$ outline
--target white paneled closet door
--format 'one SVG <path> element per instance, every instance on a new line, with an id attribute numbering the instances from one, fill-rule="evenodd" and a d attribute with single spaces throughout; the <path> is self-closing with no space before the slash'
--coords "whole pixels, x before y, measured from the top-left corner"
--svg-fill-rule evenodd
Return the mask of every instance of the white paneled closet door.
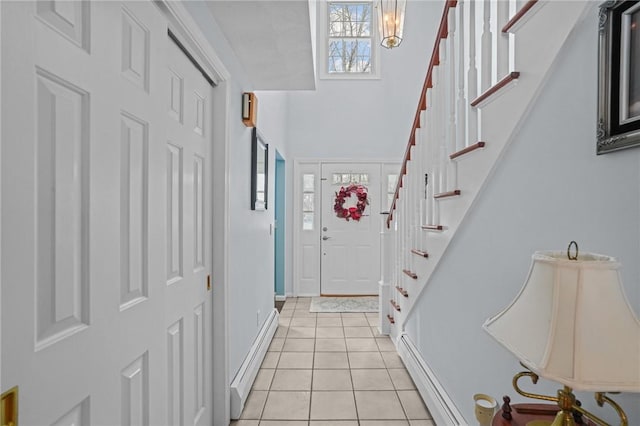
<path id="1" fill-rule="evenodd" d="M 211 88 L 168 37 L 166 19 L 152 2 L 2 2 L 2 252 L 2 391 L 19 385 L 20 425 L 162 425 L 205 424 L 211 422 L 211 300 L 205 284 L 211 269 L 210 186 Z"/>

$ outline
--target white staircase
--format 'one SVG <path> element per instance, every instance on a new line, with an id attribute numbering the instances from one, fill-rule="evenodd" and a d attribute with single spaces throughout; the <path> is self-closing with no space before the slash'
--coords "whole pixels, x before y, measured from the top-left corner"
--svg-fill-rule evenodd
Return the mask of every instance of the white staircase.
<path id="1" fill-rule="evenodd" d="M 549 73 L 553 73 L 553 65 L 560 49 L 588 6 L 586 1 L 549 1 L 466 0 L 446 2 L 436 43 L 424 85 L 402 167 L 393 205 L 382 226 L 383 270 L 380 289 L 380 317 L 383 331 L 398 339 L 403 333 L 406 322 L 457 231 L 505 149 L 518 127 L 524 119 Z"/>

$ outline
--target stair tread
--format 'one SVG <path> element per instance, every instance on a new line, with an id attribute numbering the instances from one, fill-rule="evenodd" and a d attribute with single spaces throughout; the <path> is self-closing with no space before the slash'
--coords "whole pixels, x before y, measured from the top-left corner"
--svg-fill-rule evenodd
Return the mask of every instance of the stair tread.
<path id="1" fill-rule="evenodd" d="M 506 76 L 484 92 L 470 103 L 471 107 L 476 107 L 488 99 L 499 91 L 518 79 L 521 72 L 513 71 Z"/>
<path id="2" fill-rule="evenodd" d="M 418 278 L 416 274 L 413 272 L 407 269 L 403 269 L 403 273 L 405 273 L 405 274 L 413 279 L 417 279 Z"/>
<path id="3" fill-rule="evenodd" d="M 506 33 L 510 31 L 536 4 L 539 0 L 528 0 L 514 15 L 501 30 L 502 33 Z"/>
<path id="4" fill-rule="evenodd" d="M 461 191 L 458 189 L 454 190 L 441 193 L 436 194 L 432 197 L 434 197 L 434 199 L 438 199 L 452 197 L 461 195 Z"/>
<path id="5" fill-rule="evenodd" d="M 485 147 L 486 143 L 482 141 L 480 141 L 463 149 L 450 154 L 450 159 L 453 160 L 457 158 L 461 157 L 469 153 L 474 151 Z"/>
<path id="6" fill-rule="evenodd" d="M 429 255 L 428 254 L 426 251 L 424 251 L 417 249 L 411 249 L 411 253 L 412 253 L 425 258 L 428 258 Z"/>
<path id="7" fill-rule="evenodd" d="M 404 297 L 408 297 L 408 295 L 407 291 L 402 288 L 403 287 L 396 286 L 396 290 L 401 293 Z"/>

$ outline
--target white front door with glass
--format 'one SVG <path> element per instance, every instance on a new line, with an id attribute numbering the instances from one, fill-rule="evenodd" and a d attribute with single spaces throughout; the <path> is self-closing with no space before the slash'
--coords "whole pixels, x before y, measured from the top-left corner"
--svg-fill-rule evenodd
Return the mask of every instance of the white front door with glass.
<path id="1" fill-rule="evenodd" d="M 374 295 L 378 293 L 378 282 L 380 278 L 380 238 L 379 233 L 381 205 L 381 164 L 324 163 L 321 167 L 322 183 L 322 205 L 320 237 L 321 241 L 321 295 Z"/>

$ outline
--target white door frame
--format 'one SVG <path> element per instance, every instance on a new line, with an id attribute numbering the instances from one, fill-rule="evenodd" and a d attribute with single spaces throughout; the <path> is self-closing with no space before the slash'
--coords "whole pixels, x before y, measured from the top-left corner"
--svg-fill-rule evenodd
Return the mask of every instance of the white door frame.
<path id="1" fill-rule="evenodd" d="M 292 264 L 293 286 L 293 296 L 320 296 L 320 281 L 318 280 L 317 288 L 311 292 L 307 291 L 301 293 L 300 285 L 301 273 L 301 257 L 300 253 L 302 220 L 301 209 L 302 211 L 302 189 L 299 177 L 301 169 L 314 165 L 320 179 L 321 163 L 339 163 L 362 164 L 377 163 L 382 165 L 384 170 L 384 165 L 394 164 L 401 165 L 398 159 L 381 158 L 361 159 L 333 158 L 303 158 L 294 158 L 293 163 L 293 203 L 292 207 L 293 213 L 293 260 Z M 317 232 L 318 242 L 318 247 L 320 244 L 320 229 L 316 226 L 313 232 Z M 320 181 L 316 182 L 316 194 L 320 195 Z M 316 225 L 319 225 L 319 215 L 316 219 Z"/>
<path id="2" fill-rule="evenodd" d="M 214 235 L 212 249 L 212 273 L 213 291 L 209 293 L 212 298 L 212 348 L 213 362 L 211 375 L 213 394 L 213 425 L 218 426 L 227 426 L 230 421 L 230 396 L 228 358 L 228 289 L 229 263 L 227 246 L 230 231 L 228 178 L 229 174 L 229 130 L 227 126 L 230 107 L 230 89 L 229 84 L 230 74 L 194 20 L 181 3 L 168 0 L 154 0 L 169 20 L 169 28 L 195 60 L 208 74 L 216 85 L 213 101 L 212 168 L 212 234 Z"/>

